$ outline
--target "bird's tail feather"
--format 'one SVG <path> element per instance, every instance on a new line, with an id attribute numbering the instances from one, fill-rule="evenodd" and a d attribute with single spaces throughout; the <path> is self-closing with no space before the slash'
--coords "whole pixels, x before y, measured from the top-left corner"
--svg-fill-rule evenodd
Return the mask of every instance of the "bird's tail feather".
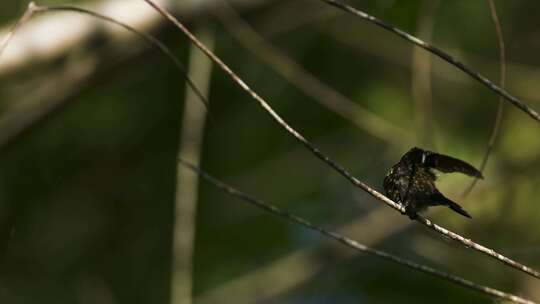
<path id="1" fill-rule="evenodd" d="M 466 217 L 471 218 L 473 218 L 468 214 L 469 213 L 465 210 L 459 205 L 458 204 L 451 201 L 450 202 L 448 205 L 449 208 L 458 213 Z"/>
<path id="2" fill-rule="evenodd" d="M 439 204 L 447 206 L 452 210 L 466 217 L 471 218 L 472 218 L 469 213 L 465 210 L 458 204 L 449 199 L 442 195 L 443 194 L 438 193 L 433 198 L 435 202 L 436 200 Z"/>

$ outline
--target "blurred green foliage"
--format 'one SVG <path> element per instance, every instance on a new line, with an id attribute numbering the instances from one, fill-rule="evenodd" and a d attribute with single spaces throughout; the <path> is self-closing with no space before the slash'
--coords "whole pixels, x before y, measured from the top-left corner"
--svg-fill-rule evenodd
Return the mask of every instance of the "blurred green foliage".
<path id="1" fill-rule="evenodd" d="M 178 72 L 165 57 L 151 49 L 128 60 L 108 63 L 70 102 L 3 149 L 0 155 L 0 302 L 7 303 L 58 303 L 85 303 L 108 299 L 113 303 L 168 303 L 169 295 L 176 158 L 185 87 Z M 205 170 L 243 190 L 329 228 L 337 228 L 376 209 L 381 204 L 352 186 L 295 142 L 221 72 L 215 68 L 210 93 L 212 120 L 205 133 L 202 165 Z M 433 215 L 435 221 L 479 242 L 495 248 L 532 267 L 540 268 L 539 203 L 540 125 L 507 104 L 501 135 L 482 182 L 465 201 L 459 196 L 471 180 L 457 176 L 441 177 L 441 188 L 468 209 L 474 218 L 470 222 L 443 210 Z M 400 65 L 379 54 L 392 50 L 401 61 L 410 62 L 411 45 L 388 33 L 349 15 L 316 20 L 269 38 L 272 42 L 313 74 L 370 111 L 415 134 L 410 65 Z M 319 236 L 250 207 L 203 183 L 200 188 L 195 249 L 195 297 L 202 298 L 210 291 L 302 249 L 314 247 L 325 241 Z M 385 172 L 405 150 L 377 139 L 312 101 L 241 47 L 213 19 L 201 17 L 189 27 L 206 26 L 216 31 L 216 53 L 266 99 L 283 118 L 354 174 L 379 190 Z M 269 301 L 273 303 L 491 303 L 491 300 L 443 281 L 365 256 L 342 258 L 344 249 L 340 247 L 320 254 L 315 262 L 324 266 L 315 276 Z M 452 70 L 450 77 L 433 76 L 433 113 L 437 150 L 476 164 L 480 162 L 495 114 L 497 97 L 482 86 Z M 506 291 L 537 298 L 540 285 L 524 275 L 413 225 L 377 244 L 381 248 Z M 498 56 L 493 28 L 485 1 L 441 1 L 436 13 L 433 42 L 457 56 L 492 79 L 498 79 Z M 511 64 L 519 64 L 537 72 L 539 43 L 537 37 L 539 3 L 532 1 L 497 1 Z M 387 1 L 348 1 L 409 32 L 415 32 L 421 1 Z M 25 97 L 24 80 L 45 82 L 62 63 L 54 62 L 0 79 L 1 109 L 9 109 L 8 95 Z M 184 38 L 172 28 L 161 25 L 158 34 L 185 63 L 189 48 Z M 242 15 L 256 27 L 261 20 L 280 17 L 266 15 L 288 1 L 274 1 Z M 0 5 L 0 22 L 13 22 L 27 4 L 12 0 Z M 528 98 L 527 103 L 539 110 L 540 93 L 520 90 L 509 67 L 509 91 Z M 303 1 L 310 8 L 296 13 L 300 16 L 329 7 L 315 1 Z M 354 47 L 339 42 L 332 33 L 338 30 L 347 32 Z M 388 222 L 409 220 L 389 212 Z M 434 59 L 434 70 L 447 65 Z M 91 48 L 84 52 L 108 56 Z M 114 46 L 114 39 L 99 43 Z M 224 303 L 236 300 L 233 294 Z M 46 4 L 65 2 L 48 0 Z"/>

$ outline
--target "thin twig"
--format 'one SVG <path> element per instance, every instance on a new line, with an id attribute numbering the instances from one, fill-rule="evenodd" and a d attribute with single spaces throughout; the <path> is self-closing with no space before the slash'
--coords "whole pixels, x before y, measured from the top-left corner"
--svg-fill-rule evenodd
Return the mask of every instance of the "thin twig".
<path id="1" fill-rule="evenodd" d="M 266 211 L 283 218 L 287 221 L 295 223 L 317 232 L 324 236 L 332 239 L 348 247 L 361 252 L 366 253 L 391 262 L 449 281 L 463 287 L 480 292 L 486 295 L 510 301 L 516 303 L 526 303 L 530 304 L 535 303 L 512 294 L 506 293 L 496 289 L 481 285 L 457 276 L 393 255 L 389 253 L 368 247 L 356 241 L 337 233 L 318 226 L 304 219 L 242 192 L 222 182 L 203 171 L 199 168 L 185 161 L 180 159 L 179 162 L 188 168 L 199 174 L 202 178 L 230 195 L 238 198 Z"/>
<path id="2" fill-rule="evenodd" d="M 458 68 L 487 87 L 489 89 L 495 92 L 526 113 L 534 119 L 540 122 L 540 114 L 522 101 L 494 83 L 484 76 L 479 73 L 474 71 L 461 62 L 442 50 L 426 42 L 379 19 L 340 1 L 336 0 L 320 0 L 326 3 L 370 22 L 416 45 L 437 56 Z"/>
<path id="3" fill-rule="evenodd" d="M 117 25 L 134 34 L 135 34 L 144 40 L 150 45 L 155 47 L 158 49 L 173 61 L 174 65 L 180 70 L 187 83 L 207 109 L 210 107 L 207 99 L 197 87 L 188 74 L 184 65 L 173 54 L 171 50 L 156 38 L 153 36 L 140 31 L 125 23 L 97 12 L 78 7 L 65 5 L 59 6 L 45 6 L 37 5 L 31 1 L 27 10 L 21 19 L 24 22 L 17 22 L 18 27 L 28 20 L 33 13 L 44 13 L 58 11 L 63 11 L 74 12 L 87 15 Z M 28 14 L 29 16 L 25 18 Z"/>
<path id="4" fill-rule="evenodd" d="M 253 54 L 259 58 L 280 75 L 298 88 L 302 92 L 328 109 L 366 131 L 369 134 L 392 144 L 403 145 L 410 141 L 412 137 L 409 133 L 365 109 L 314 76 L 292 59 L 283 53 L 267 41 L 252 28 L 248 23 L 241 19 L 237 12 L 224 0 L 221 6 L 216 8 L 215 13 L 229 33 L 241 44 Z"/>
<path id="5" fill-rule="evenodd" d="M 150 0 L 142 0 L 149 4 L 163 16 L 175 25 L 180 30 L 229 76 L 238 86 L 252 97 L 272 118 L 275 122 L 309 150 L 317 157 L 347 179 L 354 185 L 360 188 L 382 202 L 404 214 L 406 209 L 401 205 L 391 200 L 355 177 L 341 166 L 322 152 L 293 128 L 284 121 L 272 108 L 267 102 L 254 91 L 217 56 L 206 48 L 183 24 L 168 12 L 161 7 Z M 416 220 L 431 229 L 468 247 L 485 254 L 507 265 L 537 278 L 540 278 L 540 272 L 506 257 L 492 249 L 483 246 L 435 224 L 422 216 L 418 216 Z"/>
<path id="6" fill-rule="evenodd" d="M 493 0 L 487 0 L 490 10 L 491 18 L 496 30 L 496 34 L 499 52 L 500 69 L 499 76 L 499 85 L 504 89 L 506 85 L 506 73 L 507 69 L 506 64 L 506 50 L 501 25 L 497 13 L 496 7 Z M 504 99 L 500 96 L 499 99 L 498 106 L 489 141 L 487 145 L 485 153 L 480 166 L 479 171 L 483 173 L 500 132 L 500 128 L 504 111 Z M 475 178 L 464 192 L 462 197 L 466 197 L 473 189 L 479 179 Z"/>

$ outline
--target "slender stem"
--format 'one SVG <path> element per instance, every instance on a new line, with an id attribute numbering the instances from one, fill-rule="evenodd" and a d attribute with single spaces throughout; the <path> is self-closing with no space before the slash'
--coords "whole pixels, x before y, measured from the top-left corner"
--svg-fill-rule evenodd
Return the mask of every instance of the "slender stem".
<path id="1" fill-rule="evenodd" d="M 506 63 L 506 50 L 501 26 L 493 0 L 487 0 L 490 10 L 491 19 L 495 27 L 499 53 L 500 68 L 499 77 L 499 85 L 504 89 L 506 85 L 506 72 L 507 68 Z M 499 134 L 503 115 L 504 113 L 504 98 L 499 97 L 497 112 L 493 125 L 489 141 L 479 169 L 480 173 L 484 171 Z M 479 180 L 478 178 L 475 178 L 464 192 L 463 197 L 466 197 L 473 189 Z"/>
<path id="2" fill-rule="evenodd" d="M 391 200 L 355 177 L 336 162 L 322 152 L 293 128 L 284 121 L 272 108 L 267 102 L 254 91 L 234 72 L 218 57 L 204 46 L 181 22 L 160 6 L 150 0 L 143 0 L 159 12 L 162 16 L 170 21 L 180 30 L 197 46 L 239 86 L 243 90 L 253 98 L 272 118 L 276 123 L 314 154 L 318 158 L 335 170 L 355 186 L 360 188 L 380 201 L 397 210 L 403 214 L 406 209 L 401 205 Z M 504 256 L 494 250 L 476 243 L 457 234 L 435 224 L 422 216 L 419 216 L 415 219 L 427 227 L 464 245 L 465 247 L 473 249 L 491 257 L 513 268 L 517 269 L 534 277 L 540 278 L 540 272 Z"/>
<path id="3" fill-rule="evenodd" d="M 179 162 L 186 167 L 194 171 L 207 181 L 220 189 L 230 195 L 238 198 L 270 213 L 283 218 L 287 221 L 292 222 L 319 233 L 324 236 L 334 240 L 350 248 L 409 268 L 418 271 L 446 280 L 465 288 L 477 291 L 489 296 L 510 301 L 516 303 L 526 303 L 530 304 L 535 302 L 502 291 L 478 284 L 460 277 L 399 257 L 386 252 L 368 247 L 354 240 L 335 232 L 323 228 L 312 223 L 305 219 L 283 210 L 275 206 L 253 197 L 234 188 L 222 182 L 195 166 L 185 161 L 180 159 Z"/>
<path id="4" fill-rule="evenodd" d="M 370 22 L 420 47 L 444 60 L 458 68 L 490 89 L 536 120 L 540 122 L 540 114 L 522 101 L 494 83 L 484 76 L 477 72 L 471 69 L 461 62 L 442 50 L 430 44 L 379 19 L 351 6 L 336 0 L 320 0 L 326 3 L 340 9 Z"/>

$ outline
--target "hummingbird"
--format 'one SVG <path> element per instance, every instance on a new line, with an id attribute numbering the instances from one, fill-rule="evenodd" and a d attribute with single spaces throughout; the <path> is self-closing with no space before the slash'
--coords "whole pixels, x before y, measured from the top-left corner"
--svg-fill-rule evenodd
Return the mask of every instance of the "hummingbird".
<path id="1" fill-rule="evenodd" d="M 410 219 L 415 219 L 419 213 L 431 206 L 443 205 L 466 217 L 472 218 L 461 206 L 444 196 L 436 187 L 435 182 L 437 178 L 434 169 L 444 173 L 460 172 L 469 176 L 483 179 L 482 173 L 471 165 L 459 159 L 414 147 L 401 157 L 400 161 L 392 167 L 384 179 L 383 186 L 387 196 L 394 201 L 405 207 L 404 214 L 408 215 Z"/>

